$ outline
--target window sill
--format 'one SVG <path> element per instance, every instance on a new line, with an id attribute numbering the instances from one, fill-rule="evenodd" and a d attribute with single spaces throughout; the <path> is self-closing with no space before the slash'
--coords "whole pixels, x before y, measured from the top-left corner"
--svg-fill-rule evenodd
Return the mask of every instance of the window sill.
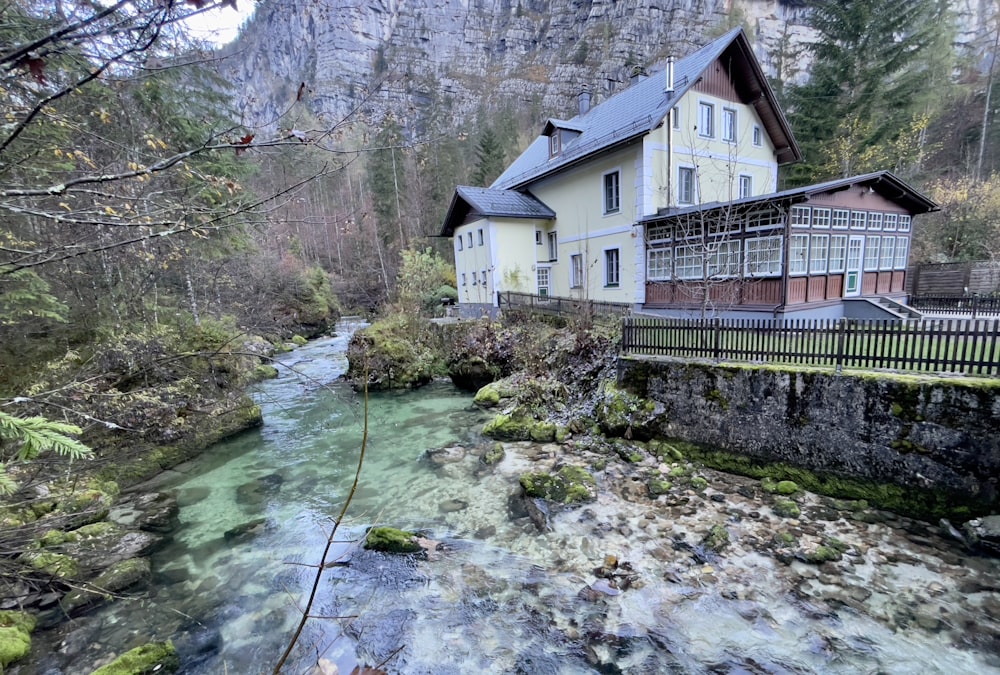
<path id="1" fill-rule="evenodd" d="M 616 283 L 614 284 L 606 284 L 605 283 L 604 288 L 609 289 L 619 288 L 621 284 Z"/>

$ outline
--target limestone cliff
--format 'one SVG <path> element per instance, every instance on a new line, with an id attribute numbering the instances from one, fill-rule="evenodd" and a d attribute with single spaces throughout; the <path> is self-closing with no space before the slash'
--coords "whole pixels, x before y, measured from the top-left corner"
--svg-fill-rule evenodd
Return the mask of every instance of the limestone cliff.
<path id="1" fill-rule="evenodd" d="M 522 109 L 533 108 L 548 115 L 574 115 L 575 96 L 585 84 L 598 101 L 628 84 L 630 75 L 673 54 L 684 55 L 739 22 L 747 28 L 761 62 L 771 76 L 788 82 L 807 76 L 808 62 L 803 48 L 813 33 L 804 25 L 809 0 L 263 0 L 239 39 L 225 49 L 224 75 L 238 87 L 240 111 L 254 124 L 271 124 L 294 103 L 304 82 L 308 110 L 329 122 L 361 108 L 377 120 L 386 110 L 394 110 L 413 134 L 431 113 L 454 121 L 467 120 L 477 108 L 510 102 Z M 987 0 L 951 0 L 960 24 L 959 39 L 966 44 L 983 41 Z"/>

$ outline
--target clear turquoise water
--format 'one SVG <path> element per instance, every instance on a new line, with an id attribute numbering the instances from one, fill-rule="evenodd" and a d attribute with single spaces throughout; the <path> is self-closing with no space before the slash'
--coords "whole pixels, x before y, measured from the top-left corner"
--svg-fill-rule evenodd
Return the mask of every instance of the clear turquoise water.
<path id="1" fill-rule="evenodd" d="M 487 417 L 471 405 L 471 397 L 447 384 L 435 384 L 415 392 L 371 395 L 368 445 L 361 485 L 331 558 L 344 563 L 324 570 L 313 614 L 285 673 L 311 673 L 321 658 L 348 674 L 359 662 L 402 673 L 910 673 L 1000 673 L 991 642 L 962 642 L 954 624 L 963 616 L 995 625 L 997 565 L 978 558 L 944 566 L 933 550 L 909 545 L 906 532 L 882 525 L 834 524 L 845 541 L 862 543 L 866 552 L 844 578 L 872 592 L 863 606 L 830 608 L 808 598 L 822 595 L 825 579 L 808 566 L 784 566 L 754 550 L 755 520 L 732 517 L 740 508 L 759 509 L 730 493 L 724 506 L 682 516 L 652 509 L 648 502 L 623 500 L 602 485 L 596 502 L 558 516 L 550 533 L 540 534 L 526 518 L 513 518 L 509 504 L 521 472 L 559 460 L 559 447 L 512 443 L 502 464 L 486 470 L 476 456 L 485 442 L 477 433 Z M 281 378 L 265 383 L 257 395 L 264 411 L 264 427 L 220 444 L 170 477 L 161 488 L 178 494 L 182 524 L 170 545 L 153 556 L 154 584 L 148 591 L 64 626 L 44 657 L 21 673 L 86 673 L 115 654 L 150 640 L 173 639 L 185 658 L 184 673 L 270 673 L 297 622 L 327 534 L 354 475 L 361 440 L 362 400 L 337 378 L 345 369 L 346 334 L 285 354 Z M 427 560 L 363 552 L 354 543 L 373 523 L 420 530 L 446 546 Z M 584 601 L 577 594 L 596 579 L 591 572 L 609 552 L 635 564 L 642 586 L 617 596 Z M 734 539 L 730 552 L 707 565 L 672 551 L 671 542 L 712 524 L 723 521 Z M 900 630 L 896 615 L 924 609 L 944 617 L 944 627 Z M 434 465 L 425 451 L 445 446 L 461 446 L 452 463 Z M 225 532 L 262 518 L 255 535 L 227 541 Z M 961 596 L 962 577 L 985 588 L 976 599 Z M 905 552 L 888 562 L 878 552 Z"/>

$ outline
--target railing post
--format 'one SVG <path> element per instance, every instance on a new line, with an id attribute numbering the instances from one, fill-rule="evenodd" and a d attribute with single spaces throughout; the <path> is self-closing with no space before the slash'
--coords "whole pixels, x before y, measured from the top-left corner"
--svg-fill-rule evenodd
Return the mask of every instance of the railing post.
<path id="1" fill-rule="evenodd" d="M 835 361 L 835 371 L 838 375 L 842 372 L 843 360 L 846 335 L 846 324 L 848 320 L 844 318 L 837 319 L 837 328 L 836 332 L 837 336 L 837 347 Z"/>
<path id="2" fill-rule="evenodd" d="M 972 318 L 974 321 L 977 317 L 977 312 L 979 308 L 979 295 L 974 295 L 972 299 Z"/>
<path id="3" fill-rule="evenodd" d="M 717 318 L 712 320 L 713 333 L 714 331 L 713 340 L 713 358 L 718 361 L 721 357 L 721 338 L 720 323 L 721 319 Z"/>

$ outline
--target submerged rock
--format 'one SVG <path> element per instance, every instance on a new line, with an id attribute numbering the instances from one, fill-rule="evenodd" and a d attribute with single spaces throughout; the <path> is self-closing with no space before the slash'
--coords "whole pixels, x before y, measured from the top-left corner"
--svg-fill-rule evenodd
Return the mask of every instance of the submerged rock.
<path id="1" fill-rule="evenodd" d="M 267 526 L 267 518 L 260 517 L 229 529 L 224 533 L 223 538 L 228 542 L 234 543 L 246 541 L 255 537 L 264 532 Z"/>
<path id="2" fill-rule="evenodd" d="M 596 483 L 593 475 L 581 467 L 575 466 L 564 466 L 553 474 L 540 472 L 525 474 L 520 477 L 519 481 L 527 496 L 544 499 L 555 502 L 566 504 L 591 500 L 595 497 Z"/>
<path id="3" fill-rule="evenodd" d="M 179 667 L 179 661 L 172 643 L 169 641 L 161 643 L 150 643 L 143 645 L 121 655 L 111 663 L 94 671 L 91 675 L 144 675 L 148 673 L 169 673 L 176 672 Z"/>
<path id="4" fill-rule="evenodd" d="M 993 555 L 1000 556 L 1000 515 L 992 515 L 968 521 L 963 525 L 963 529 L 966 534 L 969 543 Z"/>
<path id="5" fill-rule="evenodd" d="M 364 543 L 364 548 L 371 550 L 393 553 L 415 553 L 423 550 L 418 542 L 416 533 L 401 530 L 389 527 L 376 527 L 369 530 Z"/>
<path id="6" fill-rule="evenodd" d="M 134 558 L 116 563 L 103 572 L 86 587 L 73 590 L 64 597 L 61 603 L 62 610 L 70 614 L 84 607 L 92 606 L 111 599 L 114 594 L 149 580 L 151 573 L 149 560 L 145 558 Z"/>

